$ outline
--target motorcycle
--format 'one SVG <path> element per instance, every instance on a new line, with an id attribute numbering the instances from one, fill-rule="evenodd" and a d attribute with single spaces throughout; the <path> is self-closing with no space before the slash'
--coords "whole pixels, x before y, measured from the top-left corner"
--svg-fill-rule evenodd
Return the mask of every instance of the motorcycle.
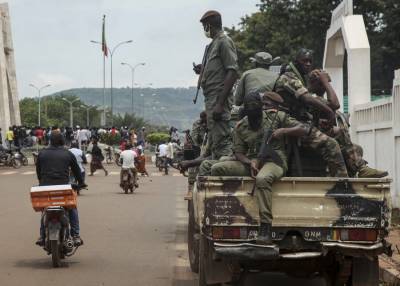
<path id="1" fill-rule="evenodd" d="M 114 152 L 115 162 L 117 166 L 122 166 L 122 163 L 120 161 L 120 154 L 119 150 Z"/>
<path id="2" fill-rule="evenodd" d="M 14 154 L 11 150 L 3 149 L 5 150 L 0 151 L 0 164 L 4 164 L 2 165 L 7 166 L 13 167 L 16 169 L 20 168 L 22 165 L 21 159 L 21 155 L 17 153 Z"/>
<path id="3" fill-rule="evenodd" d="M 70 226 L 68 210 L 65 206 L 57 205 L 52 205 L 44 208 L 42 218 L 45 229 L 45 240 L 43 248 L 52 258 L 52 263 L 53 267 L 61 267 L 61 260 L 71 256 L 75 254 L 77 250 L 82 244 L 74 244 L 71 234 L 71 226 Z M 81 186 L 75 185 L 71 185 L 72 189 L 76 192 L 82 188 L 86 188 L 86 185 Z M 52 187 L 51 185 L 46 187 Z M 60 191 L 56 192 L 60 194 Z"/>
<path id="4" fill-rule="evenodd" d="M 121 187 L 124 191 L 126 195 L 127 194 L 129 190 L 132 194 L 134 192 L 136 187 L 138 186 L 137 183 L 137 172 L 132 170 L 133 169 L 121 169 L 122 175 Z"/>
<path id="5" fill-rule="evenodd" d="M 23 166 L 28 166 L 28 160 L 24 153 L 21 150 L 21 148 L 17 148 L 16 150 L 15 148 L 15 154 L 18 154 L 19 156 L 19 158 Z"/>

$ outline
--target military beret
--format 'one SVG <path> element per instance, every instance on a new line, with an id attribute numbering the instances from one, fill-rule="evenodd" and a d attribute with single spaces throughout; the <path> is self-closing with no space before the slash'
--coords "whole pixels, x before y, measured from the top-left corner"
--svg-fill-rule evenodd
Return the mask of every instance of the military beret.
<path id="1" fill-rule="evenodd" d="M 214 10 L 210 10 L 208 11 L 201 17 L 200 22 L 203 22 L 208 18 L 212 16 L 220 16 L 221 18 L 221 14 L 218 11 Z"/>

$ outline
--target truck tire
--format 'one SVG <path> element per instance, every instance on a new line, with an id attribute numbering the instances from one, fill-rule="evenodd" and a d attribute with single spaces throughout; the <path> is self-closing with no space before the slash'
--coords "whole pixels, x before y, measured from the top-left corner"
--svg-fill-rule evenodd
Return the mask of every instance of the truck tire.
<path id="1" fill-rule="evenodd" d="M 198 286 L 221 286 L 221 284 L 220 283 L 214 284 L 208 284 L 207 281 L 207 273 L 206 269 L 208 268 L 208 263 L 210 263 L 211 259 L 209 251 L 210 251 L 208 241 L 204 236 L 202 236 L 199 243 L 199 271 Z"/>
<path id="2" fill-rule="evenodd" d="M 199 272 L 199 240 L 194 237 L 200 235 L 198 226 L 196 224 L 194 214 L 194 210 L 192 201 L 188 201 L 188 210 L 189 214 L 188 223 L 188 250 L 190 266 L 192 272 L 197 273 Z"/>
<path id="3" fill-rule="evenodd" d="M 379 264 L 377 256 L 373 260 L 363 257 L 354 257 L 353 262 L 351 278 L 351 286 L 374 286 L 379 285 Z"/>

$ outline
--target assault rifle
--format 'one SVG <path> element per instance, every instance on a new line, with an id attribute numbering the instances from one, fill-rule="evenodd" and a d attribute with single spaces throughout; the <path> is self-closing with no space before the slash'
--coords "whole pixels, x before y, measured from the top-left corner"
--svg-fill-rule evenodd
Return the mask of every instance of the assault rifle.
<path id="1" fill-rule="evenodd" d="M 197 102 L 198 97 L 201 86 L 201 82 L 203 77 L 204 69 L 207 61 L 207 57 L 209 45 L 208 44 L 205 48 L 205 49 L 201 65 L 201 69 L 200 74 L 198 79 L 197 88 L 196 94 L 194 100 L 193 98 L 193 103 L 196 104 Z M 196 67 L 195 63 L 193 63 L 194 68 Z"/>

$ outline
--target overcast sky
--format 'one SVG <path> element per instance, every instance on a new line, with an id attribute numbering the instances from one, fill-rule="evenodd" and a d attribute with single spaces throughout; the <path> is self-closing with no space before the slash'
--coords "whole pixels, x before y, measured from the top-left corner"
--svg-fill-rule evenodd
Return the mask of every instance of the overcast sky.
<path id="1" fill-rule="evenodd" d="M 101 31 L 102 15 L 106 14 L 106 32 L 107 42 L 110 48 L 123 40 L 133 40 L 133 43 L 119 47 L 113 58 L 114 87 L 130 86 L 131 73 L 127 66 L 121 66 L 121 62 L 135 63 L 146 62 L 146 66 L 137 68 L 134 81 L 141 85 L 152 83 L 156 87 L 184 87 L 196 85 L 196 78 L 191 69 L 193 61 L 200 62 L 207 40 L 204 35 L 199 19 L 206 10 L 215 9 L 222 12 L 224 26 L 237 25 L 244 15 L 257 11 L 257 0 L 106 0 L 9 0 L 16 65 L 18 86 L 20 97 L 36 96 L 36 92 L 29 86 L 29 82 L 39 86 L 47 84 L 53 85 L 44 93 L 51 93 L 69 88 L 84 87 L 102 87 L 102 61 L 101 46 L 90 43 L 90 39 L 101 41 Z M 109 60 L 107 66 L 107 88 L 109 85 Z"/>

